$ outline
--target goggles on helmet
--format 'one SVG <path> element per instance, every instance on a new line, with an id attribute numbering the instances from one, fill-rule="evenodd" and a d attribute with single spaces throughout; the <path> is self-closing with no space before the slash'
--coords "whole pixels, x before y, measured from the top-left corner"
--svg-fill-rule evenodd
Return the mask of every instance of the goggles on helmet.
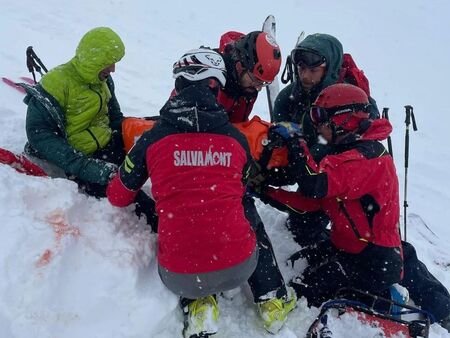
<path id="1" fill-rule="evenodd" d="M 297 66 L 309 68 L 314 68 L 326 63 L 326 58 L 317 53 L 317 52 L 300 48 L 297 48 L 292 51 L 291 56 L 293 63 Z"/>
<path id="2" fill-rule="evenodd" d="M 348 113 L 350 114 L 357 111 L 362 111 L 367 112 L 370 104 L 352 104 L 336 107 L 328 108 L 324 108 L 317 106 L 312 106 L 310 110 L 310 116 L 312 121 L 315 126 L 326 123 L 334 116 L 336 115 Z"/>

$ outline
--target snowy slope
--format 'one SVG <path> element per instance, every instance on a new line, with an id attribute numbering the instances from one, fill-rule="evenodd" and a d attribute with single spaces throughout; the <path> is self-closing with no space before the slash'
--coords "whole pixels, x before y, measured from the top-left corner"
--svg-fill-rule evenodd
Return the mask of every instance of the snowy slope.
<path id="1" fill-rule="evenodd" d="M 446 92 L 450 69 L 445 63 L 450 59 L 449 23 L 450 3 L 444 0 L 378 1 L 370 4 L 355 0 L 322 2 L 286 0 L 276 5 L 271 1 L 169 1 L 158 3 L 141 0 L 97 2 L 91 0 L 67 1 L 49 0 L 38 4 L 30 0 L 1 1 L 2 15 L 0 22 L 0 75 L 15 79 L 26 74 L 25 49 L 30 44 L 48 67 L 56 66 L 72 57 L 78 41 L 87 30 L 97 26 L 110 26 L 120 34 L 126 46 L 126 56 L 115 68 L 116 93 L 126 116 L 155 116 L 172 89 L 171 65 L 185 51 L 200 45 L 217 46 L 220 35 L 227 30 L 251 31 L 259 29 L 267 14 L 274 14 L 278 22 L 277 39 L 285 56 L 291 49 L 300 31 L 330 33 L 338 37 L 370 79 L 372 92 L 380 107 L 391 107 L 390 115 L 394 125 L 394 153 L 403 192 L 404 104 L 414 105 L 419 131 L 411 132 L 410 165 L 408 179 L 409 212 L 421 215 L 436 235 L 411 221 L 407 236 L 431 271 L 450 289 L 450 278 L 450 180 L 445 176 L 450 168 L 447 134 L 450 113 Z M 24 176 L 0 164 L 0 323 L 0 338 L 100 337 L 116 338 L 179 337 L 182 321 L 176 297 L 161 285 L 156 269 L 155 256 L 156 237 L 147 230 L 145 223 L 135 218 L 131 209 L 117 209 L 102 201 L 78 194 L 76 184 L 60 179 L 47 179 Z M 247 287 L 243 286 L 220 299 L 221 314 L 220 337 L 272 337 L 262 329 Z M 20 153 L 26 140 L 24 128 L 26 107 L 21 101 L 21 94 L 0 83 L 0 146 Z M 258 203 L 286 280 L 296 273 L 283 264 L 288 255 L 297 249 L 283 225 L 287 215 Z M 318 309 L 307 309 L 302 300 L 283 330 L 276 337 L 302 337 L 317 314 Z M 268 114 L 265 93 L 256 104 L 255 113 L 267 119 Z M 433 324 L 430 337 L 449 337 L 448 332 Z M 354 323 L 352 330 L 354 337 L 367 337 L 367 331 L 361 331 Z M 347 328 L 340 331 L 345 337 Z"/>

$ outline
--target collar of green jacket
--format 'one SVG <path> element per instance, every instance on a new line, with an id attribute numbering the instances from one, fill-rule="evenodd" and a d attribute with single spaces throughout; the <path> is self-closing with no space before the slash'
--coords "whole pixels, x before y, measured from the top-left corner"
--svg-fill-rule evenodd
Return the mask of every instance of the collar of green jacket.
<path id="1" fill-rule="evenodd" d="M 343 48 L 338 39 L 333 36 L 326 34 L 317 33 L 315 34 L 309 35 L 302 41 L 299 44 L 296 48 L 302 48 L 314 51 L 326 59 L 327 67 L 327 71 L 320 85 L 320 89 L 325 88 L 332 84 L 336 83 L 338 79 L 343 60 Z"/>
<path id="2" fill-rule="evenodd" d="M 125 47 L 121 39 L 112 29 L 105 27 L 97 27 L 86 33 L 81 39 L 77 48 L 75 57 L 70 61 L 73 65 L 78 73 L 87 83 L 94 84 L 102 82 L 98 76 L 101 70 L 121 60 L 125 53 Z"/>

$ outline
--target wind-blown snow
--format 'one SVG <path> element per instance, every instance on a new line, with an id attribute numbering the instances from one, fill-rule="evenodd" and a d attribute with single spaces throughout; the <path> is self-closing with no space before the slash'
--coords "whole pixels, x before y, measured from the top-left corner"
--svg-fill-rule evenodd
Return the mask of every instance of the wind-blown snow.
<path id="1" fill-rule="evenodd" d="M 84 0 L 69 2 L 50 0 L 38 4 L 30 0 L 2 2 L 2 18 L 0 22 L 0 75 L 16 80 L 27 73 L 25 65 L 25 48 L 31 44 L 49 69 L 71 58 L 82 35 L 95 26 L 110 26 L 123 38 L 127 54 L 117 65 L 115 74 L 116 92 L 124 114 L 130 116 L 156 116 L 172 89 L 171 66 L 185 51 L 203 45 L 215 47 L 222 33 L 231 29 L 246 32 L 259 29 L 267 14 L 274 14 L 277 20 L 277 38 L 285 58 L 301 31 L 329 33 L 338 37 L 371 81 L 372 96 L 377 99 L 379 107 L 391 107 L 390 116 L 394 126 L 394 153 L 403 197 L 404 167 L 404 105 L 413 104 L 419 131 L 411 131 L 408 182 L 408 213 L 422 216 L 436 235 L 410 219 L 408 237 L 432 273 L 450 289 L 450 195 L 448 133 L 450 110 L 447 98 L 450 53 L 449 32 L 450 3 L 444 0 L 380 1 L 375 2 L 349 1 L 231 1 L 223 2 L 199 1 L 168 1 L 164 2 L 111 0 L 107 2 Z M 79 194 L 75 184 L 66 180 L 31 177 L 17 173 L 8 166 L 0 165 L 0 337 L 4 338 L 157 337 L 181 337 L 182 317 L 177 305 L 177 298 L 161 284 L 156 268 L 155 255 L 156 239 L 142 220 L 137 220 L 131 208 L 121 209 L 112 207 L 108 202 Z M 219 298 L 221 313 L 218 337 L 271 337 L 262 327 L 246 285 Z M 26 140 L 24 127 L 26 107 L 21 101 L 23 95 L 0 83 L 0 147 L 20 153 Z M 284 228 L 285 214 L 259 203 L 258 207 L 274 245 L 286 281 L 296 273 L 283 262 L 298 247 Z M 289 338 L 302 337 L 318 313 L 318 309 L 307 309 L 303 298 L 277 337 Z M 347 337 L 350 329 L 353 337 L 366 337 L 368 333 L 349 320 L 350 328 L 337 326 L 333 337 Z M 253 111 L 268 120 L 266 94 L 262 93 Z M 437 325 L 432 325 L 430 337 L 449 337 L 448 333 Z"/>

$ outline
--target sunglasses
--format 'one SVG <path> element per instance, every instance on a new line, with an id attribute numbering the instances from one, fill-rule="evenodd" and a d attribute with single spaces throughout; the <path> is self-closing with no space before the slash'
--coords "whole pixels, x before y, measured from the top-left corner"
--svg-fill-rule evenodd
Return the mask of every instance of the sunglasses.
<path id="1" fill-rule="evenodd" d="M 369 104 L 351 104 L 337 107 L 329 108 L 324 108 L 317 106 L 312 106 L 310 110 L 310 116 L 312 121 L 315 126 L 329 122 L 333 116 L 347 113 L 351 113 L 357 111 L 362 111 L 367 112 L 368 108 L 369 108 Z"/>
<path id="2" fill-rule="evenodd" d="M 297 48 L 292 51 L 291 56 L 293 62 L 296 66 L 310 68 L 314 68 L 326 63 L 326 58 L 315 52 L 314 51 Z"/>
<path id="3" fill-rule="evenodd" d="M 248 71 L 247 72 L 247 73 L 252 82 L 257 86 L 261 87 L 265 87 L 271 84 L 271 82 L 269 82 L 263 81 L 257 78 L 252 72 Z"/>

